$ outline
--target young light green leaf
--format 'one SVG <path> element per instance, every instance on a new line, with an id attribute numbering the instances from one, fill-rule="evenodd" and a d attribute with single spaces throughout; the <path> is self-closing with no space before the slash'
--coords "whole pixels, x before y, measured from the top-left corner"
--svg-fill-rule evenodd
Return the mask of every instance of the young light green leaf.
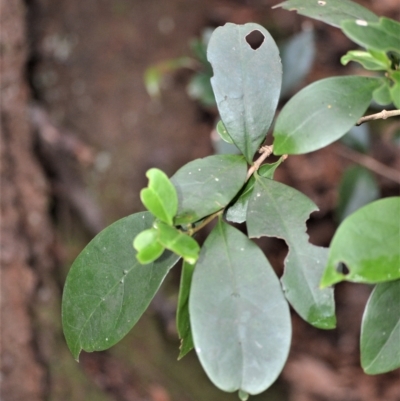
<path id="1" fill-rule="evenodd" d="M 390 91 L 389 81 L 387 79 L 382 82 L 382 85 L 373 92 L 373 100 L 377 103 L 381 105 L 387 105 L 392 103 L 393 101 Z"/>
<path id="2" fill-rule="evenodd" d="M 132 246 L 132 238 L 144 230 L 152 226 L 154 218 L 149 212 L 132 214 L 116 222 L 99 233 L 86 247 L 77 258 L 70 269 L 64 289 L 62 304 L 62 318 L 64 334 L 69 348 L 76 360 L 83 349 L 88 352 L 104 350 L 115 344 L 123 338 L 136 323 L 148 306 L 168 272 L 179 259 L 176 255 L 166 252 L 155 262 L 146 266 L 141 265 L 136 259 L 136 253 Z"/>
<path id="3" fill-rule="evenodd" d="M 365 69 L 372 70 L 380 71 L 381 70 L 385 71 L 391 68 L 390 67 L 391 63 L 385 52 L 382 52 L 384 58 L 376 58 L 369 52 L 357 50 L 348 51 L 346 55 L 342 56 L 341 61 L 342 65 L 347 65 L 351 61 L 357 62 L 361 64 Z"/>
<path id="4" fill-rule="evenodd" d="M 173 225 L 173 219 L 177 212 L 178 208 L 178 199 L 176 191 L 173 185 L 164 172 L 155 168 L 153 168 L 147 171 L 146 175 L 149 179 L 149 184 L 148 188 L 143 189 L 140 194 L 141 200 L 145 207 L 155 216 L 159 219 L 170 225 Z"/>
<path id="5" fill-rule="evenodd" d="M 281 7 L 286 10 L 296 10 L 299 14 L 322 21 L 333 26 L 340 27 L 341 22 L 345 20 L 351 20 L 360 19 L 373 22 L 374 21 L 378 21 L 378 16 L 355 2 L 347 0 L 289 0 L 272 7 L 274 8 Z"/>
<path id="6" fill-rule="evenodd" d="M 321 282 L 321 286 L 328 286 L 344 280 L 363 283 L 376 283 L 400 278 L 400 197 L 390 197 L 373 202 L 363 207 L 345 219 L 339 227 L 332 240 L 330 249 L 328 262 Z M 340 271 L 342 263 L 347 267 L 349 273 Z"/>
<path id="7" fill-rule="evenodd" d="M 200 159 L 195 160 L 187 164 L 177 171 L 171 180 L 175 187 L 178 194 L 178 211 L 175 220 L 175 224 L 179 225 L 196 222 L 202 218 L 222 209 L 234 198 L 245 182 L 247 171 L 247 165 L 243 156 L 235 155 L 215 155 Z"/>
<path id="8" fill-rule="evenodd" d="M 327 329 L 334 328 L 336 323 L 333 292 L 331 288 L 320 290 L 319 285 L 327 259 L 328 250 L 324 248 L 318 247 L 309 243 L 306 231 L 305 221 L 309 218 L 310 213 L 318 209 L 314 203 L 304 195 L 296 190 L 283 184 L 260 176 L 256 176 L 256 183 L 248 204 L 247 217 L 247 224 L 248 234 L 251 238 L 265 236 L 281 238 L 285 240 L 289 248 L 289 252 L 285 260 L 285 271 L 281 279 L 286 297 L 299 315 L 305 320 L 318 328 Z"/>
<path id="9" fill-rule="evenodd" d="M 133 246 L 136 250 L 138 252 L 136 256 L 137 260 L 142 264 L 147 264 L 152 262 L 159 258 L 163 252 L 164 248 L 158 241 L 158 233 L 156 229 L 152 228 L 143 231 L 136 236 L 133 242 Z"/>
<path id="10" fill-rule="evenodd" d="M 224 141 L 228 143 L 232 144 L 234 143 L 227 130 L 226 129 L 226 128 L 222 121 L 221 120 L 217 123 L 216 130 L 217 132 Z"/>
<path id="11" fill-rule="evenodd" d="M 220 389 L 230 392 L 242 390 L 242 393 L 257 394 L 265 390 L 275 381 L 282 369 L 287 358 L 291 339 L 291 323 L 288 305 L 283 295 L 280 284 L 271 266 L 260 249 L 241 232 L 220 220 L 203 245 L 200 256 L 193 275 L 189 303 L 192 332 L 196 352 L 204 369 L 212 382 Z"/>
<path id="12" fill-rule="evenodd" d="M 300 154 L 310 152 L 324 147 L 338 139 L 350 130 L 350 129 L 364 113 L 371 101 L 373 91 L 381 85 L 382 79 L 357 76 L 347 76 L 329 78 L 318 81 L 306 87 L 290 99 L 283 108 L 277 119 L 274 131 L 274 154 L 278 155 L 287 154 Z"/>
<path id="13" fill-rule="evenodd" d="M 310 71 L 314 60 L 316 48 L 315 47 L 314 29 L 307 28 L 302 32 L 291 37 L 281 46 L 279 47 L 282 61 L 283 71 L 281 95 L 281 99 L 289 94 L 301 83 Z"/>
<path id="14" fill-rule="evenodd" d="M 278 49 L 273 39 L 267 30 L 258 24 L 250 23 L 243 25 L 237 25 L 229 23 L 216 29 L 213 33 L 210 40 L 207 55 L 215 73 L 211 81 L 221 118 L 231 138 L 244 155 L 247 161 L 251 163 L 254 155 L 265 138 L 274 116 L 281 88 L 282 70 Z M 257 42 L 252 42 L 253 35 Z"/>
<path id="15" fill-rule="evenodd" d="M 181 256 L 186 262 L 190 264 L 194 264 L 197 260 L 199 254 L 200 248 L 197 242 L 193 238 L 186 234 L 180 231 L 173 227 L 161 222 L 156 222 L 154 225 L 158 233 L 158 240 L 160 244 L 167 249 Z"/>
<path id="16" fill-rule="evenodd" d="M 391 77 L 394 81 L 394 85 L 390 88 L 390 92 L 391 98 L 396 108 L 400 109 L 400 71 L 394 71 L 391 75 Z"/>
<path id="17" fill-rule="evenodd" d="M 385 373 L 400 367 L 400 280 L 390 282 L 382 283 L 376 286 L 369 299 L 364 312 L 361 329 L 361 364 L 364 370 L 368 374 L 378 374 Z"/>
<path id="18" fill-rule="evenodd" d="M 255 184 L 255 179 L 253 175 L 248 181 L 242 190 L 238 195 L 237 199 L 228 208 L 225 216 L 228 221 L 236 223 L 243 223 L 246 219 L 247 210 L 248 202 Z M 274 163 L 262 165 L 258 170 L 258 174 L 263 177 L 273 179 L 274 173 L 277 167 L 284 161 L 284 157 L 282 157 Z"/>
<path id="19" fill-rule="evenodd" d="M 341 181 L 339 185 L 339 197 L 336 212 L 337 220 L 340 222 L 361 207 L 379 198 L 379 187 L 373 175 L 366 168 L 359 166 L 352 166 L 345 171 L 341 178 Z"/>
<path id="20" fill-rule="evenodd" d="M 394 20 L 385 17 L 381 17 L 378 22 L 370 22 L 362 19 L 343 21 L 341 24 L 342 31 L 353 41 L 364 48 L 371 49 L 382 52 L 395 51 L 400 54 L 400 23 Z"/>
<path id="21" fill-rule="evenodd" d="M 194 265 L 184 262 L 182 266 L 181 279 L 180 284 L 178 301 L 176 318 L 177 330 L 181 342 L 180 351 L 178 359 L 179 360 L 185 356 L 189 352 L 193 349 L 193 341 L 190 324 L 189 307 L 189 297 L 192 277 L 194 269 Z"/>

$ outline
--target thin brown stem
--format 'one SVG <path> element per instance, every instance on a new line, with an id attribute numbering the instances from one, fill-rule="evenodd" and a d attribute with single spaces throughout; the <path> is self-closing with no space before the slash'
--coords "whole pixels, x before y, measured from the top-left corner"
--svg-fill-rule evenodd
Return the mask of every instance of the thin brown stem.
<path id="1" fill-rule="evenodd" d="M 380 119 L 387 119 L 388 117 L 399 116 L 400 114 L 400 110 L 393 110 L 389 111 L 385 110 L 382 110 L 381 112 L 367 116 L 365 116 L 359 119 L 356 124 L 358 126 L 368 121 Z"/>
<path id="2" fill-rule="evenodd" d="M 187 233 L 191 236 L 202 229 L 204 227 L 208 224 L 216 217 L 222 214 L 224 210 L 225 209 L 222 209 L 214 213 L 209 216 L 202 222 L 197 226 L 192 229 L 188 230 Z"/>
<path id="3" fill-rule="evenodd" d="M 256 172 L 264 161 L 267 158 L 272 154 L 273 150 L 273 145 L 269 146 L 264 146 L 260 148 L 259 153 L 261 153 L 261 155 L 248 170 L 246 178 L 246 183 L 255 171 Z"/>

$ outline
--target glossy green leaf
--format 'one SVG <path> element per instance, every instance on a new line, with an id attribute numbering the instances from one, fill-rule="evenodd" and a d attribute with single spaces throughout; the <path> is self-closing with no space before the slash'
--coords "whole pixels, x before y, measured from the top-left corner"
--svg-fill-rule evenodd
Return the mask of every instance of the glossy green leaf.
<path id="1" fill-rule="evenodd" d="M 343 21 L 341 24 L 342 31 L 353 41 L 364 48 L 387 52 L 390 51 L 397 51 L 400 55 L 400 23 L 394 20 L 385 17 L 381 17 L 378 22 L 369 22 L 362 19 Z"/>
<path id="2" fill-rule="evenodd" d="M 400 109 L 400 71 L 396 71 L 391 74 L 391 77 L 394 81 L 394 85 L 390 88 L 390 92 L 391 98 L 396 108 Z"/>
<path id="3" fill-rule="evenodd" d="M 255 184 L 255 179 L 253 175 L 248 181 L 232 205 L 228 207 L 226 214 L 226 219 L 231 222 L 238 223 L 243 223 L 246 219 L 247 210 L 248 202 Z M 282 156 L 279 160 L 274 163 L 262 165 L 258 170 L 258 174 L 263 177 L 273 179 L 274 173 L 277 167 L 283 162 L 284 158 Z"/>
<path id="4" fill-rule="evenodd" d="M 278 49 L 273 39 L 267 30 L 258 24 L 250 23 L 243 25 L 228 24 L 218 28 L 212 34 L 208 48 L 208 58 L 213 68 L 214 75 L 211 81 L 221 119 L 235 144 L 245 156 L 248 162 L 251 163 L 254 155 L 264 140 L 273 119 L 280 94 L 282 74 L 282 68 Z M 249 44 L 253 35 L 257 36 L 257 32 L 263 40 L 261 44 Z"/>
<path id="5" fill-rule="evenodd" d="M 363 283 L 376 283 L 400 278 L 400 197 L 390 197 L 373 202 L 363 207 L 345 219 L 336 232 L 332 240 L 329 255 L 328 263 L 321 281 L 321 286 L 328 286 L 344 280 Z M 350 270 L 347 274 L 340 272 L 342 263 Z"/>
<path id="6" fill-rule="evenodd" d="M 336 212 L 337 221 L 343 221 L 348 216 L 363 206 L 379 198 L 379 187 L 373 175 L 366 168 L 359 166 L 352 166 L 345 171 L 341 179 L 339 186 L 339 195 L 338 204 Z"/>
<path id="7" fill-rule="evenodd" d="M 98 234 L 86 247 L 77 258 L 70 269 L 64 289 L 62 304 L 62 316 L 63 328 L 68 346 L 76 360 L 82 349 L 89 352 L 104 350 L 115 344 L 125 336 L 135 324 L 147 308 L 171 267 L 176 263 L 179 257 L 168 252 L 164 253 L 156 262 L 145 266 L 140 264 L 136 259 L 136 253 L 132 246 L 132 240 L 136 235 L 152 226 L 154 217 L 148 212 L 132 214 L 120 220 L 111 225 Z"/>
<path id="8" fill-rule="evenodd" d="M 382 52 L 383 58 L 376 58 L 369 52 L 357 50 L 346 52 L 348 53 L 341 58 L 341 64 L 346 65 L 351 61 L 357 62 L 361 64 L 365 69 L 371 70 L 375 70 L 377 71 L 382 70 L 384 71 L 390 68 L 391 63 L 389 59 L 386 54 L 387 53 Z"/>
<path id="9" fill-rule="evenodd" d="M 400 367 L 400 280 L 383 283 L 377 285 L 371 295 L 365 309 L 361 329 L 361 364 L 364 370 L 368 374 L 378 374 L 388 372 Z"/>
<path id="10" fill-rule="evenodd" d="M 378 16 L 355 2 L 347 0 L 288 0 L 273 7 L 273 8 L 282 7 L 283 9 L 292 11 L 297 10 L 298 14 L 319 20 L 339 28 L 342 21 L 352 19 L 362 19 L 368 21 L 378 21 Z"/>
<path id="11" fill-rule="evenodd" d="M 314 33 L 313 29 L 308 28 L 288 39 L 280 48 L 283 70 L 281 98 L 285 97 L 301 83 L 310 71 L 313 63 L 316 51 Z"/>
<path id="12" fill-rule="evenodd" d="M 136 256 L 137 259 L 140 263 L 145 264 L 151 263 L 160 257 L 164 250 L 164 248 L 158 241 L 158 233 L 156 229 L 152 228 L 143 231 L 136 236 L 133 242 L 133 246 L 136 250 L 138 252 Z"/>
<path id="13" fill-rule="evenodd" d="M 373 100 L 377 103 L 381 105 L 387 105 L 392 103 L 393 101 L 390 91 L 390 87 L 387 78 L 385 81 L 384 79 L 380 87 L 376 89 L 373 93 Z"/>
<path id="14" fill-rule="evenodd" d="M 276 380 L 284 365 L 288 355 L 291 337 L 291 323 L 288 305 L 283 295 L 280 284 L 271 266 L 260 249 L 240 231 L 220 220 L 203 245 L 198 263 L 193 274 L 189 304 L 192 333 L 196 352 L 204 369 L 212 382 L 220 389 L 230 392 L 241 390 L 245 393 L 257 394 L 265 390 Z"/>
<path id="15" fill-rule="evenodd" d="M 316 205 L 306 196 L 294 189 L 281 183 L 265 178 L 256 176 L 256 182 L 248 204 L 247 217 L 247 224 L 248 234 L 251 238 L 265 236 L 281 238 L 285 240 L 289 248 L 289 252 L 285 260 L 285 272 L 281 279 L 286 297 L 300 316 L 314 326 L 325 329 L 334 328 L 336 323 L 334 308 L 335 308 L 332 288 L 321 290 L 319 285 L 327 259 L 327 249 L 315 246 L 309 243 L 305 222 L 309 217 L 310 213 L 318 209 Z"/>
<path id="16" fill-rule="evenodd" d="M 180 231 L 173 227 L 161 222 L 156 222 L 154 225 L 158 232 L 158 241 L 167 249 L 181 256 L 186 262 L 190 264 L 194 264 L 197 259 L 199 254 L 200 248 L 197 242 L 193 238 L 186 234 Z"/>
<path id="17" fill-rule="evenodd" d="M 194 269 L 194 265 L 184 262 L 182 268 L 178 300 L 176 321 L 177 325 L 177 330 L 179 337 L 181 341 L 180 350 L 178 360 L 182 358 L 189 352 L 194 348 L 193 341 L 191 330 L 189 311 L 189 297 L 192 277 Z"/>
<path id="18" fill-rule="evenodd" d="M 153 168 L 147 171 L 146 175 L 149 179 L 149 184 L 148 188 L 143 189 L 140 194 L 141 200 L 145 207 L 155 216 L 169 225 L 173 225 L 173 219 L 178 209 L 178 199 L 175 188 L 164 172 L 155 168 Z"/>
<path id="19" fill-rule="evenodd" d="M 222 121 L 221 120 L 217 123 L 216 130 L 217 132 L 222 139 L 226 142 L 232 144 L 234 143 L 227 130 L 226 129 L 226 128 Z"/>
<path id="20" fill-rule="evenodd" d="M 274 153 L 278 155 L 287 154 L 300 154 L 310 152 L 324 147 L 338 139 L 350 130 L 350 129 L 364 113 L 371 101 L 373 91 L 381 85 L 381 79 L 358 76 L 346 76 L 329 78 L 318 81 L 308 86 L 292 97 L 282 110 L 277 119 L 274 131 Z"/>
<path id="21" fill-rule="evenodd" d="M 222 209 L 234 198 L 245 182 L 247 171 L 247 165 L 243 156 L 235 155 L 215 155 L 200 159 L 195 160 L 187 164 L 177 171 L 171 179 L 178 193 L 178 212 L 175 219 L 175 224 L 178 225 L 196 222 L 202 218 Z"/>

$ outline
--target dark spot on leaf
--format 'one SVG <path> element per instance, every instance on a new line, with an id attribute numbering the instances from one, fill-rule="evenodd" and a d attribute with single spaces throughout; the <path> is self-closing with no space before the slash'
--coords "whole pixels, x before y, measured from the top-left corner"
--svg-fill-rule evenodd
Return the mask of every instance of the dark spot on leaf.
<path id="1" fill-rule="evenodd" d="M 339 273 L 346 275 L 350 273 L 350 271 L 346 264 L 342 262 L 340 262 L 337 264 L 336 271 Z"/>
<path id="2" fill-rule="evenodd" d="M 263 34 L 258 30 L 255 30 L 251 32 L 246 36 L 246 41 L 250 46 L 253 50 L 258 50 L 256 49 L 260 48 L 263 43 L 265 38 Z"/>

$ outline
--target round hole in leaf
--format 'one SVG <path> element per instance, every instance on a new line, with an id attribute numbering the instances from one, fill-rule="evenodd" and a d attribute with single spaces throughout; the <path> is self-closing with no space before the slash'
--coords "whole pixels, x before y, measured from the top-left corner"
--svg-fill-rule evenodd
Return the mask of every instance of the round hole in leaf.
<path id="1" fill-rule="evenodd" d="M 344 275 L 348 275 L 350 272 L 350 271 L 346 264 L 342 262 L 339 262 L 336 267 L 336 271 Z"/>
<path id="2" fill-rule="evenodd" d="M 253 50 L 258 50 L 256 49 L 260 48 L 263 43 L 265 38 L 263 34 L 258 30 L 255 30 L 251 32 L 246 36 L 246 41 L 250 46 Z"/>

